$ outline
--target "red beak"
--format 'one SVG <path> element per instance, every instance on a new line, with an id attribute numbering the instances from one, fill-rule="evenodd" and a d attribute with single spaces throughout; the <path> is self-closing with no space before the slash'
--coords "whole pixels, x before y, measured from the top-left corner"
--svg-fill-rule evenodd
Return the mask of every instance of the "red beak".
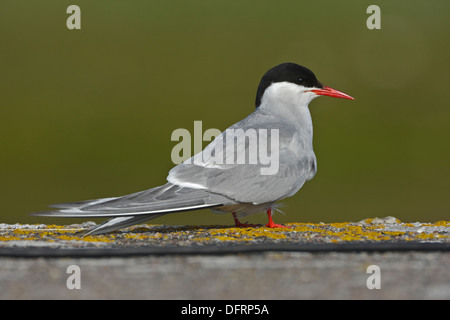
<path id="1" fill-rule="evenodd" d="M 324 87 L 323 89 L 318 89 L 308 90 L 315 93 L 318 95 L 321 95 L 339 98 L 349 99 L 354 100 L 354 98 L 344 93 L 329 87 L 325 86 Z"/>

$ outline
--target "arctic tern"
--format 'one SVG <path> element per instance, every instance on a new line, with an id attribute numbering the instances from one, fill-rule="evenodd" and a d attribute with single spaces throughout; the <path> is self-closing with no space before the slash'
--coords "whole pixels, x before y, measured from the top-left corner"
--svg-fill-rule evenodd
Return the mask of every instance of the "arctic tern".
<path id="1" fill-rule="evenodd" d="M 200 153 L 173 168 L 168 175 L 166 184 L 147 190 L 123 196 L 52 205 L 59 210 L 34 213 L 36 215 L 58 217 L 110 217 L 107 221 L 95 226 L 86 233 L 91 235 L 109 232 L 153 219 L 169 213 L 209 208 L 217 212 L 232 213 L 236 227 L 247 227 L 254 226 L 239 222 L 239 216 L 266 211 L 269 221 L 267 227 L 286 227 L 273 222 L 272 214 L 277 201 L 290 197 L 297 193 L 305 182 L 313 178 L 317 169 L 317 163 L 313 148 L 313 126 L 308 104 L 318 96 L 327 96 L 354 100 L 351 96 L 321 84 L 312 71 L 305 67 L 292 63 L 283 63 L 268 70 L 262 78 L 257 89 L 256 100 L 256 109 L 249 116 L 233 125 L 216 138 Z M 270 140 L 275 129 L 278 140 L 271 144 L 271 150 L 276 151 L 278 155 L 276 173 L 263 175 L 261 169 L 266 166 L 260 162 L 254 163 L 236 163 L 236 161 L 217 161 L 217 159 L 229 159 L 236 160 L 239 154 L 234 154 L 227 143 L 226 132 L 233 129 L 235 141 L 242 141 L 238 152 L 248 152 L 252 151 L 248 136 L 240 137 L 253 129 L 257 134 L 264 131 L 266 140 Z"/>

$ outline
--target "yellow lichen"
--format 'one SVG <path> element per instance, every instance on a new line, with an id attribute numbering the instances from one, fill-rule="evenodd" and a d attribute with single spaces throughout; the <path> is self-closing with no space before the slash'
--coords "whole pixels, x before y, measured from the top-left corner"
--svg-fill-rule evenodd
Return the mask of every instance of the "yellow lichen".
<path id="1" fill-rule="evenodd" d="M 0 237 L 0 241 L 35 240 L 40 240 L 52 242 L 56 240 L 92 242 L 111 242 L 122 239 L 128 239 L 132 241 L 142 241 L 154 239 L 162 240 L 182 239 L 186 238 L 192 241 L 203 242 L 215 241 L 228 242 L 250 241 L 260 239 L 280 240 L 287 239 L 294 234 L 302 239 L 324 237 L 327 242 L 366 241 L 382 241 L 400 237 L 404 241 L 448 238 L 447 234 L 431 233 L 418 233 L 414 231 L 385 231 L 389 225 L 372 223 L 374 219 L 369 218 L 358 224 L 347 222 L 321 223 L 288 223 L 289 228 L 277 228 L 259 227 L 243 228 L 223 226 L 167 226 L 153 225 L 133 227 L 127 231 L 94 236 L 83 237 L 75 232 L 83 229 L 65 227 L 67 226 L 50 225 L 43 229 L 38 227 L 34 229 L 21 228 L 3 231 Z M 450 221 L 439 221 L 434 223 L 421 223 L 420 226 L 435 227 L 450 227 Z M 413 227 L 418 225 L 398 222 L 405 227 Z"/>
<path id="2" fill-rule="evenodd" d="M 415 236 L 416 239 L 425 240 L 435 239 L 435 235 L 433 234 L 428 234 L 422 233 Z"/>
<path id="3" fill-rule="evenodd" d="M 433 224 L 435 226 L 440 226 L 449 227 L 450 225 L 450 221 L 446 221 L 440 220 L 442 221 L 438 221 Z"/>
<path id="4" fill-rule="evenodd" d="M 406 232 L 392 231 L 383 231 L 382 233 L 387 235 L 394 236 L 400 236 L 405 235 Z"/>

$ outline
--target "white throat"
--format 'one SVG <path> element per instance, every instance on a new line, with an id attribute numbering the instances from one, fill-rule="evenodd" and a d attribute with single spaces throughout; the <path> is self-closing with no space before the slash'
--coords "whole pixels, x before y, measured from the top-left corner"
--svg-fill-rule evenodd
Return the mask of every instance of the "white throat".
<path id="1" fill-rule="evenodd" d="M 308 106 L 311 101 L 318 96 L 315 93 L 308 91 L 310 89 L 305 87 L 288 82 L 277 82 L 279 83 L 274 83 L 266 89 L 262 97 L 260 107 L 259 106 L 261 112 L 278 115 L 276 117 L 281 117 L 297 126 L 309 130 L 312 137 L 312 121 Z"/>

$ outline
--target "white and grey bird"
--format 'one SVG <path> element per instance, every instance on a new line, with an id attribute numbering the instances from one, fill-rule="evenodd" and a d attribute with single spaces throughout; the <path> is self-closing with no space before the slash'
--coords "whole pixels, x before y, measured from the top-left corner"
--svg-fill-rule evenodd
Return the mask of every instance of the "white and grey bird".
<path id="1" fill-rule="evenodd" d="M 314 177 L 317 169 L 316 157 L 313 150 L 313 125 L 308 105 L 317 96 L 328 96 L 353 100 L 351 96 L 321 84 L 312 71 L 305 67 L 292 63 L 283 63 L 272 68 L 264 74 L 257 89 L 255 111 L 223 132 L 201 152 L 170 170 L 166 184 L 147 190 L 123 196 L 52 205 L 60 210 L 35 213 L 36 215 L 58 217 L 110 217 L 111 219 L 90 229 L 86 234 L 101 234 L 143 222 L 169 213 L 209 208 L 215 211 L 232 213 L 236 226 L 250 226 L 239 221 L 238 217 L 248 214 L 266 211 L 269 219 L 268 227 L 285 227 L 273 222 L 272 213 L 276 202 L 297 193 L 304 183 Z M 243 151 L 248 159 L 254 151 L 248 132 L 257 133 L 259 140 L 267 139 L 271 152 L 277 152 L 277 168 L 270 174 L 263 174 L 261 169 L 267 167 L 267 163 L 243 161 L 236 161 Z M 227 132 L 233 131 L 236 145 L 227 142 Z M 273 140 L 274 132 L 278 138 Z"/>

